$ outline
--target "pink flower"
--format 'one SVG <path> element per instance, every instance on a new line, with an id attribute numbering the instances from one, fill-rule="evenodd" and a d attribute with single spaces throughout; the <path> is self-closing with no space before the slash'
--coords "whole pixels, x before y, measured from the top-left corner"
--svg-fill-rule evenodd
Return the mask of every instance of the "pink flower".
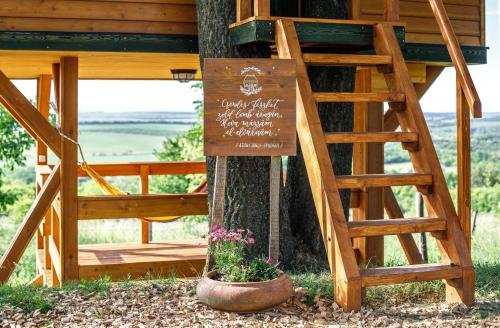
<path id="1" fill-rule="evenodd" d="M 266 264 L 270 265 L 273 264 L 273 260 L 270 256 L 266 261 Z"/>

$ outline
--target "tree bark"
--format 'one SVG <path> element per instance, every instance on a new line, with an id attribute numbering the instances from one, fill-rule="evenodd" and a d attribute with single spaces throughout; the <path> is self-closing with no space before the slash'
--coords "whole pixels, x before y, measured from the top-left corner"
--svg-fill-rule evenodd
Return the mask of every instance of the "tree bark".
<path id="1" fill-rule="evenodd" d="M 227 165 L 228 169 L 225 205 L 224 224 L 225 228 L 248 228 L 254 232 L 256 241 L 247 254 L 249 258 L 256 256 L 268 254 L 269 223 L 270 157 L 229 157 Z M 203 68 L 204 58 L 249 58 L 253 57 L 262 58 L 271 58 L 269 44 L 254 44 L 237 47 L 231 46 L 229 35 L 229 25 L 235 21 L 235 0 L 198 0 L 197 4 L 198 18 L 198 33 L 200 60 Z M 210 213 L 212 204 L 215 167 L 215 158 L 207 157 L 207 173 L 209 188 L 209 205 Z M 281 234 L 285 239 L 290 233 L 290 229 L 282 228 Z M 283 259 L 291 256 L 282 247 Z M 286 211 L 281 211 L 282 215 L 286 215 Z"/>
<path id="2" fill-rule="evenodd" d="M 300 246 L 295 263 L 290 263 L 289 268 L 297 270 L 308 269 L 323 269 L 328 267 L 324 244 L 322 239 L 312 196 L 300 146 L 296 157 L 289 157 L 287 169 L 286 192 L 286 202 L 288 206 L 288 213 L 292 233 Z M 355 69 L 344 67 L 311 67 L 308 71 L 313 91 L 352 92 L 354 89 Z M 320 103 L 318 108 L 324 132 L 350 132 L 353 128 L 353 103 Z M 348 0 L 311 0 L 302 2 L 302 16 L 316 18 L 339 18 L 344 19 L 348 17 Z M 333 144 L 328 147 L 336 175 L 346 175 L 352 173 L 352 144 Z M 349 213 L 350 191 L 346 189 L 340 193 L 346 217 Z M 297 247 L 297 245 L 288 245 L 287 247 Z"/>

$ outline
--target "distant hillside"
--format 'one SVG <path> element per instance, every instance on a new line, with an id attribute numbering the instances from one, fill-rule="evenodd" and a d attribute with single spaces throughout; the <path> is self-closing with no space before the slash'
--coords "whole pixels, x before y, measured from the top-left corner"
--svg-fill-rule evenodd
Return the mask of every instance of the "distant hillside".
<path id="1" fill-rule="evenodd" d="M 133 123 L 138 124 L 193 124 L 197 118 L 197 113 L 193 111 L 194 112 L 83 112 L 79 113 L 79 124 L 83 125 L 96 124 L 129 124 Z"/>

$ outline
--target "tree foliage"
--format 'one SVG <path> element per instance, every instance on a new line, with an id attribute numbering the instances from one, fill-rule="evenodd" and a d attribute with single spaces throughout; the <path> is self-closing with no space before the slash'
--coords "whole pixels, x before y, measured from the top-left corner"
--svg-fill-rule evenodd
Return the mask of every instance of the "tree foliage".
<path id="1" fill-rule="evenodd" d="M 18 194 L 10 192 L 3 187 L 3 178 L 5 170 L 11 170 L 16 166 L 20 166 L 24 165 L 25 157 L 25 153 L 33 145 L 33 141 L 29 135 L 23 130 L 6 110 L 0 105 L 0 186 L 0 210 L 5 210 L 7 205 L 13 204 L 16 200 Z"/>

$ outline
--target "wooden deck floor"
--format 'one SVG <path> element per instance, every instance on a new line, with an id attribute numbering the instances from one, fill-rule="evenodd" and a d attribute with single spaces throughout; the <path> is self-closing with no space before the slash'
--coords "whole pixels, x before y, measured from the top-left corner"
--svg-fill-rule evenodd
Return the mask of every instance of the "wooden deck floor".
<path id="1" fill-rule="evenodd" d="M 192 277 L 201 275 L 205 264 L 206 252 L 206 241 L 202 240 L 192 240 L 188 241 L 180 241 L 158 242 L 147 244 L 130 243 L 124 244 L 79 245 L 79 269 L 80 279 L 96 279 L 108 275 L 114 280 L 124 279 L 128 277 L 133 278 L 140 278 L 150 276 L 155 277 L 159 276 L 166 277 L 173 275 L 177 277 Z"/>

